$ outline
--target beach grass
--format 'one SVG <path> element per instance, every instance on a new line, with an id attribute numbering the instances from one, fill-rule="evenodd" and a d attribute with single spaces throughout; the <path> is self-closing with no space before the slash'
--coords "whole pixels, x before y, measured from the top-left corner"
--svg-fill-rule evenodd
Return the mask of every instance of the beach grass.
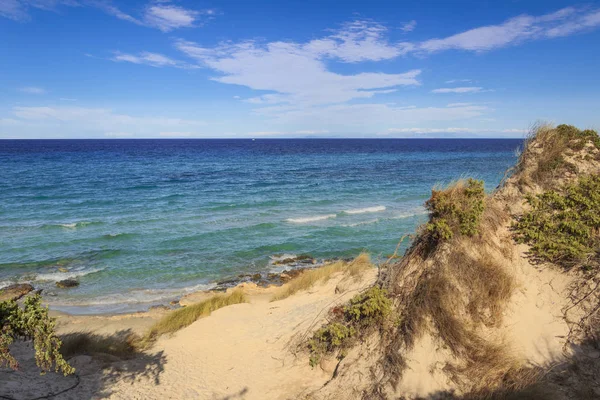
<path id="1" fill-rule="evenodd" d="M 362 253 L 351 262 L 341 261 L 337 261 L 319 268 L 307 270 L 295 278 L 278 289 L 274 294 L 271 301 L 276 301 L 284 299 L 300 291 L 309 289 L 318 282 L 325 283 L 336 273 L 343 272 L 353 277 L 357 277 L 365 270 L 373 267 L 369 255 L 365 253 Z"/>
<path id="2" fill-rule="evenodd" d="M 209 316 L 213 311 L 230 305 L 244 303 L 248 301 L 242 289 L 235 289 L 229 293 L 223 294 L 218 294 L 206 300 L 199 303 L 190 305 L 177 310 L 173 311 L 166 315 L 151 327 L 146 336 L 145 340 L 153 340 L 164 334 L 171 334 L 190 325 L 197 320 L 203 317 Z"/>

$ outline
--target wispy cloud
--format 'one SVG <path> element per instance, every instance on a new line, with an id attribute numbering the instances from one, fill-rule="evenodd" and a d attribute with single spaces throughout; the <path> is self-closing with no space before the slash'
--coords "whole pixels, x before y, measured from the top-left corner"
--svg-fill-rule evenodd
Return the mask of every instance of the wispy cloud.
<path id="1" fill-rule="evenodd" d="M 366 21 L 356 21 L 325 37 L 304 43 L 290 42 L 278 42 L 260 43 L 256 41 L 246 41 L 238 43 L 224 43 L 216 47 L 208 48 L 189 41 L 179 40 L 175 43 L 176 48 L 195 60 L 200 64 L 221 74 L 211 79 L 223 83 L 245 86 L 253 89 L 273 92 L 249 99 L 249 103 L 266 105 L 283 104 L 299 106 L 339 103 L 362 98 L 370 98 L 378 94 L 388 93 L 397 87 L 419 85 L 417 78 L 421 70 L 412 70 L 397 74 L 375 73 L 362 73 L 351 75 L 343 75 L 328 70 L 326 60 L 333 59 L 343 63 L 353 63 L 361 61 L 377 61 L 396 57 L 405 50 L 405 45 L 390 45 L 383 35 L 385 28 L 377 24 Z"/>
<path id="2" fill-rule="evenodd" d="M 370 104 L 339 104 L 317 107 L 294 108 L 276 107 L 259 109 L 257 112 L 272 119 L 273 123 L 285 126 L 295 126 L 299 129 L 311 130 L 317 127 L 333 132 L 351 132 L 374 133 L 388 128 L 391 123 L 396 124 L 401 121 L 403 124 L 422 125 L 437 121 L 452 121 L 469 119 L 485 115 L 493 110 L 486 106 L 472 105 L 452 107 L 433 107 L 397 106 L 390 104 Z"/>
<path id="3" fill-rule="evenodd" d="M 204 121 L 155 116 L 135 116 L 119 113 L 109 109 L 100 108 L 72 107 L 63 106 L 59 107 L 42 106 L 38 107 L 20 107 L 12 107 L 12 123 L 23 127 L 25 131 L 27 127 L 33 132 L 41 128 L 50 135 L 58 136 L 83 133 L 92 136 L 125 136 L 148 137 L 157 136 L 162 132 L 193 132 L 206 125 Z"/>
<path id="4" fill-rule="evenodd" d="M 0 16 L 1 16 L 20 22 L 29 20 L 30 16 L 29 12 L 31 8 L 52 11 L 56 11 L 59 6 L 77 6 L 81 4 L 75 0 L 0 0 Z"/>
<path id="5" fill-rule="evenodd" d="M 166 0 L 150 2 L 145 8 L 142 14 L 138 17 L 133 16 L 123 11 L 106 0 L 92 0 L 92 5 L 117 18 L 143 26 L 153 27 L 165 32 L 169 32 L 181 28 L 189 28 L 201 26 L 205 20 L 215 17 L 215 11 L 211 9 L 193 10 L 170 4 L 170 1 Z"/>
<path id="6" fill-rule="evenodd" d="M 418 50 L 430 53 L 453 49 L 457 50 L 480 51 L 486 51 L 520 43 L 526 41 L 546 39 L 561 36 L 565 36 L 600 26 L 600 9 L 592 10 L 584 8 L 567 7 L 552 13 L 539 16 L 521 15 L 507 20 L 501 24 L 485 26 L 476 28 L 444 38 L 427 40 L 418 45 Z"/>
<path id="7" fill-rule="evenodd" d="M 118 52 L 111 58 L 112 61 L 121 62 L 127 62 L 137 64 L 143 64 L 155 67 L 164 67 L 166 66 L 182 68 L 198 68 L 198 66 L 194 66 L 183 62 L 172 59 L 164 55 L 158 53 L 144 52 L 137 54 L 129 54 Z"/>
<path id="8" fill-rule="evenodd" d="M 145 20 L 148 25 L 153 26 L 164 32 L 168 32 L 178 28 L 186 28 L 193 27 L 200 12 L 186 9 L 172 5 L 164 5 L 159 3 L 150 6 L 146 9 L 144 17 Z"/>
<path id="9" fill-rule="evenodd" d="M 28 87 L 23 87 L 19 88 L 19 91 L 23 92 L 23 93 L 39 95 L 47 93 L 47 92 L 44 88 L 33 86 L 26 86 Z"/>
<path id="10" fill-rule="evenodd" d="M 425 128 L 416 127 L 412 128 L 391 128 L 379 135 L 388 136 L 417 137 L 427 137 L 431 136 L 438 137 L 449 137 L 464 136 L 471 137 L 496 135 L 500 135 L 508 137 L 521 137 L 530 131 L 527 129 L 492 129 L 478 128 L 458 127 L 436 128 Z"/>
<path id="11" fill-rule="evenodd" d="M 400 27 L 400 28 L 402 31 L 407 33 L 412 31 L 416 28 L 417 24 L 418 23 L 414 20 L 411 20 Z"/>
<path id="12" fill-rule="evenodd" d="M 131 15 L 116 6 L 109 0 L 0 0 L 0 15 L 17 21 L 26 21 L 30 19 L 30 9 L 40 9 L 50 11 L 55 11 L 62 6 L 84 6 L 96 8 L 119 19 L 143 26 L 153 27 L 165 32 L 181 28 L 188 28 L 200 26 L 208 19 L 213 18 L 216 13 L 211 9 L 195 10 L 185 8 L 171 4 L 169 0 L 154 0 L 149 3 L 138 16 Z"/>
<path id="13" fill-rule="evenodd" d="M 473 81 L 470 79 L 453 79 L 452 80 L 448 80 L 444 83 L 450 84 L 455 83 L 465 83 Z"/>
<path id="14" fill-rule="evenodd" d="M 480 87 L 455 87 L 453 88 L 441 88 L 435 89 L 430 92 L 434 93 L 473 93 L 482 92 L 484 88 Z"/>

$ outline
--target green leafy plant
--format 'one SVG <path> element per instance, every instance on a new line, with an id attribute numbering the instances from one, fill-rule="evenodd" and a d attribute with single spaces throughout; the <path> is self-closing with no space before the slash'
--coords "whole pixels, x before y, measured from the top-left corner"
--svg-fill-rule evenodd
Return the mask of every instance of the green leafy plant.
<path id="1" fill-rule="evenodd" d="M 335 320 L 319 328 L 308 342 L 308 347 L 310 354 L 309 362 L 312 367 L 316 366 L 320 361 L 323 355 L 339 351 L 338 357 L 343 357 L 345 349 L 351 345 L 352 341 L 372 328 L 379 326 L 388 318 L 392 311 L 392 304 L 387 291 L 375 285 L 365 292 L 354 297 L 343 307 L 336 307 L 331 310 Z"/>
<path id="2" fill-rule="evenodd" d="M 569 267 L 582 262 L 591 257 L 598 257 L 600 249 L 600 176 L 589 176 L 580 178 L 578 182 L 568 186 L 561 192 L 551 190 L 537 196 L 530 196 L 526 199 L 532 208 L 520 217 L 514 225 L 516 242 L 530 244 L 533 255 L 541 260 L 553 262 Z"/>
<path id="3" fill-rule="evenodd" d="M 53 369 L 66 375 L 74 373 L 74 368 L 70 366 L 60 353 L 61 341 L 55 334 L 55 319 L 48 316 L 48 308 L 41 306 L 41 298 L 38 294 L 25 299 L 24 306 L 21 307 L 13 300 L 0 303 L 0 366 L 6 365 L 13 369 L 18 369 L 18 361 L 11 355 L 9 347 L 15 340 L 32 340 L 34 345 L 36 363 L 43 373 Z"/>
<path id="4" fill-rule="evenodd" d="M 447 188 L 439 190 L 433 189 L 431 197 L 425 204 L 426 209 L 430 212 L 430 221 L 426 224 L 426 228 L 435 240 L 448 240 L 458 234 L 469 236 L 475 235 L 478 231 L 479 223 L 485 207 L 484 202 L 485 196 L 484 185 L 483 181 L 469 178 L 467 181 L 461 180 L 452 185 Z"/>

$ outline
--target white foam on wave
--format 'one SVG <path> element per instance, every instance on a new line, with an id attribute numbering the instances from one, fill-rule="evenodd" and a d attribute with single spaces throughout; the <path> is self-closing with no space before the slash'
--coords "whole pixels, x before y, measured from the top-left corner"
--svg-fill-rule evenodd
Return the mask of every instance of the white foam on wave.
<path id="1" fill-rule="evenodd" d="M 292 254 L 284 253 L 285 254 L 275 255 L 271 255 L 270 258 L 271 262 L 275 262 L 290 259 L 296 259 L 297 257 L 297 255 L 296 254 Z"/>
<path id="2" fill-rule="evenodd" d="M 286 219 L 287 222 L 296 223 L 307 223 L 325 220 L 329 219 L 336 218 L 336 214 L 328 214 L 326 215 L 314 216 L 299 218 L 292 218 Z"/>
<path id="3" fill-rule="evenodd" d="M 39 274 L 35 277 L 34 281 L 53 281 L 57 282 L 58 281 L 80 277 L 102 271 L 105 268 L 96 268 L 98 269 L 76 270 L 64 272 L 56 272 L 43 274 Z"/>
<path id="4" fill-rule="evenodd" d="M 425 209 L 421 208 L 421 209 L 414 210 L 410 212 L 399 213 L 391 217 L 390 219 L 402 219 L 409 218 L 422 215 L 427 215 L 428 213 Z"/>
<path id="5" fill-rule="evenodd" d="M 341 225 L 341 226 L 346 227 L 356 227 L 358 226 L 367 225 L 379 222 L 379 220 L 377 217 L 376 219 L 364 221 L 353 223 Z"/>
<path id="6" fill-rule="evenodd" d="M 10 281 L 0 281 L 0 289 L 2 289 L 9 286 L 14 284 L 16 282 Z"/>
<path id="7" fill-rule="evenodd" d="M 371 207 L 367 207 L 365 208 L 353 209 L 344 211 L 344 213 L 349 214 L 361 214 L 366 213 L 381 212 L 386 210 L 386 206 L 375 206 Z"/>
<path id="8" fill-rule="evenodd" d="M 190 293 L 210 290 L 214 288 L 216 284 L 212 283 L 210 284 L 200 284 L 188 287 L 167 289 L 136 289 L 123 293 L 117 293 L 108 295 L 89 298 L 88 299 L 62 298 L 56 299 L 48 298 L 48 303 L 53 306 L 76 307 L 103 307 L 128 304 L 127 305 L 159 303 L 177 298 Z"/>
<path id="9" fill-rule="evenodd" d="M 86 221 L 78 221 L 80 222 L 66 223 L 61 223 L 54 225 L 60 227 L 69 229 L 73 229 L 86 226 L 89 225 L 93 224 L 96 222 Z"/>

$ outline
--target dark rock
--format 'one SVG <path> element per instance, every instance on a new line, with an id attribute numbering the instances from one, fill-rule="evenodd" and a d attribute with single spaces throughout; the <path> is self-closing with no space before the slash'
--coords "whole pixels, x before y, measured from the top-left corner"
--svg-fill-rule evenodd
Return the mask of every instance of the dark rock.
<path id="1" fill-rule="evenodd" d="M 274 282 L 280 281 L 281 274 L 275 273 L 268 273 L 267 276 L 267 280 Z"/>
<path id="2" fill-rule="evenodd" d="M 13 300 L 17 300 L 35 289 L 31 284 L 14 284 L 0 289 L 0 302 Z"/>
<path id="3" fill-rule="evenodd" d="M 240 279 L 236 278 L 230 278 L 222 280 L 221 280 L 216 283 L 217 286 L 220 287 L 232 287 L 237 285 L 240 281 Z"/>
<path id="4" fill-rule="evenodd" d="M 287 270 L 281 273 L 280 275 L 280 279 L 282 283 L 285 283 L 295 278 L 303 273 L 307 268 L 299 268 L 297 269 Z"/>
<path id="5" fill-rule="evenodd" d="M 262 279 L 262 275 L 260 273 L 256 273 L 252 275 L 251 276 L 251 280 L 255 282 L 260 281 Z"/>
<path id="6" fill-rule="evenodd" d="M 163 305 L 154 305 L 149 308 L 149 311 L 167 311 L 171 309 L 167 306 Z"/>
<path id="7" fill-rule="evenodd" d="M 79 282 L 75 279 L 74 279 L 71 278 L 56 282 L 56 286 L 60 288 L 71 288 L 79 286 Z"/>
<path id="8" fill-rule="evenodd" d="M 296 262 L 296 258 L 286 258 L 284 259 L 275 261 L 273 264 L 274 265 L 288 265 L 292 264 Z"/>

